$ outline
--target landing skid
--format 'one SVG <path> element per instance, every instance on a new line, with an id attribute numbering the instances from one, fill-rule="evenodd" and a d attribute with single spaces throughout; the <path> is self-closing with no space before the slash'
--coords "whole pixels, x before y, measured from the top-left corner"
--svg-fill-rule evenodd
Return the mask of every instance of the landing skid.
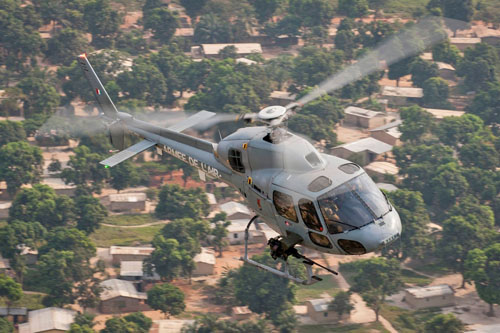
<path id="1" fill-rule="evenodd" d="M 320 277 L 313 275 L 312 268 L 313 265 L 317 265 L 323 268 L 336 275 L 338 273 L 327 268 L 303 256 L 297 252 L 297 250 L 292 247 L 293 252 L 292 250 L 289 254 L 300 259 L 303 259 L 303 263 L 306 269 L 307 275 L 307 279 L 302 279 L 294 276 L 289 273 L 289 265 L 286 259 L 288 255 L 279 257 L 283 259 L 284 263 L 284 270 L 282 271 L 255 261 L 249 258 L 248 257 L 248 249 L 249 229 L 251 225 L 256 219 L 259 216 L 254 216 L 249 222 L 245 230 L 245 249 L 244 256 L 239 259 L 249 264 L 259 268 L 267 271 L 278 276 L 288 279 L 297 283 L 305 285 L 311 285 L 318 282 L 323 280 Z M 276 259 L 277 258 L 273 254 L 273 258 Z"/>

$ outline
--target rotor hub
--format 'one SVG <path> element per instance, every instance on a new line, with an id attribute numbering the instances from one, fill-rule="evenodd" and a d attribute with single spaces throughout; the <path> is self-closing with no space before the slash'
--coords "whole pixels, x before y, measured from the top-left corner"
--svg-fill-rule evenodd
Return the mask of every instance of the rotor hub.
<path id="1" fill-rule="evenodd" d="M 276 105 L 274 106 L 270 106 L 265 108 L 261 110 L 258 114 L 259 119 L 263 120 L 264 121 L 268 121 L 282 117 L 287 111 L 287 109 L 282 106 Z"/>

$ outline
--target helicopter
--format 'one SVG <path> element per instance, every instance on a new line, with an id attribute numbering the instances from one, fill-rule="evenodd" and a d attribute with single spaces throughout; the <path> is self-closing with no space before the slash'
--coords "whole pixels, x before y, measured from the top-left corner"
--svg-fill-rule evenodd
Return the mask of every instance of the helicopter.
<path id="1" fill-rule="evenodd" d="M 108 169 L 154 146 L 160 154 L 167 153 L 199 170 L 201 179 L 214 179 L 231 185 L 239 191 L 255 215 L 249 222 L 245 231 L 245 250 L 241 260 L 274 274 L 307 286 L 322 280 L 312 272 L 312 266 L 317 265 L 336 275 L 336 272 L 302 255 L 297 249 L 297 245 L 325 253 L 348 255 L 359 255 L 380 250 L 400 237 L 402 230 L 400 217 L 385 195 L 374 183 L 361 166 L 347 160 L 320 152 L 307 140 L 287 130 L 286 121 L 304 105 L 322 95 L 333 91 L 411 55 L 417 54 L 426 48 L 443 40 L 444 35 L 435 33 L 436 27 L 434 19 L 426 19 L 397 34 L 357 61 L 338 73 L 333 75 L 300 99 L 286 106 L 268 106 L 257 113 L 233 116 L 235 120 L 260 122 L 262 126 L 244 127 L 214 143 L 182 132 L 200 123 L 205 123 L 217 118 L 215 112 L 201 111 L 167 128 L 154 125 L 117 110 L 85 54 L 78 55 L 77 61 L 92 88 L 100 110 L 102 119 L 107 125 L 110 141 L 120 152 L 100 162 Z M 268 241 L 273 259 L 283 259 L 284 264 L 281 270 L 255 261 L 248 257 L 248 234 L 250 226 L 258 217 L 280 235 Z M 308 278 L 303 279 L 290 274 L 288 256 L 299 258 L 305 266 Z M 133 133 L 144 140 L 125 148 L 125 136 Z"/>

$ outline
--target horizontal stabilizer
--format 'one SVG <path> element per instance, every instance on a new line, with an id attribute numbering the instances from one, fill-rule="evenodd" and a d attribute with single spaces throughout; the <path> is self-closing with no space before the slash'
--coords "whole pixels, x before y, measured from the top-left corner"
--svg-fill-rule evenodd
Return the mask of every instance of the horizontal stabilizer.
<path id="1" fill-rule="evenodd" d="M 183 120 L 182 121 L 171 126 L 168 129 L 173 131 L 180 132 L 195 125 L 207 120 L 212 117 L 216 115 L 215 113 L 207 111 L 201 111 Z"/>
<path id="2" fill-rule="evenodd" d="M 155 143 L 149 140 L 145 140 L 133 145 L 106 159 L 99 163 L 108 167 L 112 167 L 124 161 L 129 158 L 130 158 L 143 151 L 155 145 Z"/>

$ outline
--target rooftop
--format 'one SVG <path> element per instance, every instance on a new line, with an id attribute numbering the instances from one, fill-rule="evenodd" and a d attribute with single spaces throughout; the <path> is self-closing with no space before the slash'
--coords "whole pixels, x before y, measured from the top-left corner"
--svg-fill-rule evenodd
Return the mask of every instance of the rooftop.
<path id="1" fill-rule="evenodd" d="M 258 62 L 245 58 L 238 58 L 237 60 L 236 58 L 236 63 L 242 63 L 248 65 L 258 64 L 256 63 Z"/>
<path id="2" fill-rule="evenodd" d="M 382 174 L 386 174 L 397 175 L 399 171 L 398 167 L 395 164 L 383 161 L 374 161 L 364 167 L 365 170 L 369 170 Z"/>
<path id="3" fill-rule="evenodd" d="M 464 111 L 450 110 L 438 109 L 434 109 L 426 108 L 425 110 L 430 113 L 437 119 L 442 119 L 445 117 L 459 117 L 465 114 L 465 112 Z"/>
<path id="4" fill-rule="evenodd" d="M 185 37 L 190 37 L 194 36 L 194 29 L 192 28 L 177 28 L 175 32 L 174 36 Z"/>
<path id="5" fill-rule="evenodd" d="M 205 193 L 207 197 L 208 201 L 210 205 L 216 205 L 217 203 L 216 198 L 214 194 L 210 193 L 206 192 L 208 193 Z"/>
<path id="6" fill-rule="evenodd" d="M 442 284 L 440 285 L 431 286 L 423 287 L 417 287 L 405 289 L 405 291 L 417 298 L 423 298 L 436 296 L 440 296 L 450 294 L 454 294 L 454 291 L 452 287 L 447 284 Z"/>
<path id="7" fill-rule="evenodd" d="M 28 317 L 28 322 L 19 325 L 19 333 L 33 333 L 51 331 L 53 330 L 68 331 L 76 313 L 76 311 L 53 307 L 30 311 Z"/>
<path id="8" fill-rule="evenodd" d="M 182 328 L 187 325 L 191 325 L 196 321 L 194 320 L 185 320 L 173 319 L 169 319 L 167 320 L 154 320 L 154 325 L 158 327 L 156 328 L 158 329 L 153 332 L 162 333 L 176 333 L 181 332 Z M 153 325 L 153 330 L 154 330 L 154 326 Z"/>
<path id="9" fill-rule="evenodd" d="M 436 66 L 437 65 L 439 70 L 445 69 L 455 71 L 455 69 L 452 65 L 442 62 L 436 62 Z"/>
<path id="10" fill-rule="evenodd" d="M 390 192 L 398 190 L 398 187 L 392 184 L 388 183 L 376 183 L 377 187 L 380 189 Z"/>
<path id="11" fill-rule="evenodd" d="M 201 46 L 205 55 L 218 55 L 221 50 L 228 46 L 234 46 L 236 49 L 236 54 L 241 54 L 262 53 L 262 49 L 260 43 L 226 43 L 222 44 L 201 44 Z"/>
<path id="12" fill-rule="evenodd" d="M 204 263 L 208 264 L 215 265 L 216 261 L 215 255 L 213 250 L 212 250 L 202 247 L 201 252 L 196 255 L 192 260 L 196 263 Z"/>
<path id="13" fill-rule="evenodd" d="M 147 299 L 146 293 L 140 292 L 137 291 L 134 285 L 131 281 L 128 281 L 116 279 L 111 279 L 103 281 L 99 284 L 104 288 L 100 296 L 101 300 L 104 301 L 118 297 L 124 297 L 140 299 Z"/>
<path id="14" fill-rule="evenodd" d="M 333 298 L 323 298 L 319 299 L 314 299 L 306 301 L 309 302 L 312 306 L 315 312 L 324 312 L 328 311 L 328 305 L 332 302 Z"/>
<path id="15" fill-rule="evenodd" d="M 146 200 L 146 194 L 144 193 L 122 193 L 120 194 L 111 194 L 110 193 L 109 198 L 111 202 L 141 202 Z"/>
<path id="16" fill-rule="evenodd" d="M 9 209 L 11 207 L 12 203 L 11 201 L 6 201 L 8 202 L 0 202 L 0 209 Z"/>
<path id="17" fill-rule="evenodd" d="M 247 307 L 249 306 L 236 306 L 232 308 L 232 313 L 235 315 L 250 314 L 253 312 Z"/>
<path id="18" fill-rule="evenodd" d="M 347 114 L 365 118 L 372 118 L 376 116 L 381 116 L 385 115 L 382 112 L 374 111 L 357 107 L 353 106 L 349 106 L 343 111 Z"/>
<path id="19" fill-rule="evenodd" d="M 397 120 L 390 122 L 384 125 L 369 130 L 370 132 L 387 130 L 393 128 L 397 127 L 402 124 L 402 120 Z"/>
<path id="20" fill-rule="evenodd" d="M 243 232 L 250 220 L 246 219 L 238 219 L 236 220 L 230 220 L 231 224 L 227 227 L 228 232 L 231 233 Z M 250 226 L 249 230 L 251 231 L 255 231 L 256 230 L 255 223 L 254 223 Z"/>
<path id="21" fill-rule="evenodd" d="M 149 255 L 154 251 L 154 247 L 137 247 L 115 246 L 111 246 L 110 249 L 110 255 Z"/>
<path id="22" fill-rule="evenodd" d="M 481 42 L 481 38 L 473 37 L 451 37 L 450 39 L 450 43 L 453 44 L 470 44 L 479 43 Z"/>
<path id="23" fill-rule="evenodd" d="M 416 98 L 420 98 L 423 97 L 423 88 L 403 87 L 383 86 L 382 93 L 383 96 L 404 97 Z"/>
<path id="24" fill-rule="evenodd" d="M 120 276 L 135 277 L 142 277 L 143 275 L 143 261 L 121 261 L 120 264 Z"/>
<path id="25" fill-rule="evenodd" d="M 364 138 L 353 142 L 340 145 L 334 148 L 341 147 L 356 153 L 360 152 L 367 151 L 371 152 L 375 154 L 381 154 L 392 150 L 392 146 L 383 142 L 378 140 L 371 137 L 367 137 L 369 138 Z"/>
<path id="26" fill-rule="evenodd" d="M 28 312 L 26 307 L 0 307 L 0 316 L 15 315 L 27 315 Z"/>
<path id="27" fill-rule="evenodd" d="M 219 206 L 219 209 L 224 212 L 229 216 L 230 216 L 237 213 L 241 213 L 249 215 L 252 215 L 252 213 L 248 207 L 241 203 L 233 201 L 229 201 Z"/>
<path id="28" fill-rule="evenodd" d="M 296 95 L 286 91 L 273 91 L 270 96 L 270 98 L 275 99 L 283 99 L 293 101 L 295 101 Z"/>
<path id="29" fill-rule="evenodd" d="M 67 184 L 60 178 L 42 178 L 41 183 L 50 187 L 54 189 L 75 189 L 77 185 Z"/>

